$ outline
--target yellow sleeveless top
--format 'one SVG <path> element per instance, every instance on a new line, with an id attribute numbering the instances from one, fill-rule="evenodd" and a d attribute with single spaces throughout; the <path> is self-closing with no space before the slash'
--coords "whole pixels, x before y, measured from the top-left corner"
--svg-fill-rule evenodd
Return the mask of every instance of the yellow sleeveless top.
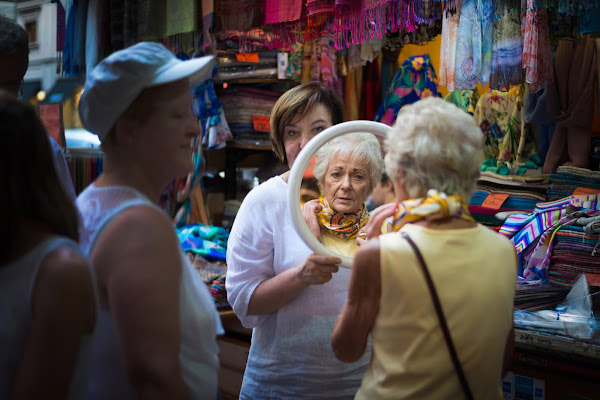
<path id="1" fill-rule="evenodd" d="M 517 262 L 514 247 L 506 238 L 481 225 L 469 229 L 435 230 L 408 223 L 401 230 L 409 234 L 422 253 L 437 290 L 458 356 L 475 399 L 501 399 L 501 372 L 506 338 L 512 326 L 514 297 L 517 269 Z M 380 309 L 372 330 L 373 354 L 371 363 L 355 399 L 463 399 L 464 394 L 449 354 L 425 278 L 414 252 L 399 232 L 380 235 L 381 257 L 381 298 Z"/>

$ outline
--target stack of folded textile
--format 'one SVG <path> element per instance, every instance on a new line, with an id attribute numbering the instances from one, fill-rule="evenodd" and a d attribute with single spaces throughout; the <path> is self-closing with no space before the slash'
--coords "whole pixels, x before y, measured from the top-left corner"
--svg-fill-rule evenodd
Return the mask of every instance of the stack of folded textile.
<path id="1" fill-rule="evenodd" d="M 525 311 L 531 311 L 547 309 L 551 309 L 563 302 L 570 289 L 563 287 L 542 286 L 528 285 L 517 285 L 515 295 L 514 307 L 518 310 Z"/>
<path id="2" fill-rule="evenodd" d="M 254 130 L 253 117 L 270 117 L 271 111 L 274 105 L 281 93 L 264 89 L 248 86 L 235 86 L 222 91 L 218 94 L 220 102 L 222 103 L 228 124 L 233 136 L 237 140 L 269 140 L 269 133 Z"/>
<path id="3" fill-rule="evenodd" d="M 519 260 L 519 278 L 531 283 L 569 285 L 576 276 L 583 272 L 600 272 L 600 253 L 595 252 L 600 245 L 600 195 L 593 194 L 582 196 L 571 196 L 558 200 L 537 204 L 533 213 L 513 215 L 509 217 L 500 229 L 500 233 L 510 238 L 515 247 Z"/>
<path id="4" fill-rule="evenodd" d="M 477 182 L 477 188 L 471 198 L 469 206 L 469 210 L 476 221 L 482 224 L 499 229 L 503 225 L 503 220 L 497 218 L 496 214 L 505 212 L 512 213 L 518 212 L 523 213 L 528 213 L 532 211 L 537 203 L 546 201 L 546 193 L 549 182 L 549 175 L 501 175 L 491 172 L 482 172 Z M 486 206 L 485 201 L 491 193 L 508 195 L 499 208 L 491 208 Z"/>
<path id="5" fill-rule="evenodd" d="M 581 218 L 575 222 L 576 225 L 564 225 L 555 233 L 554 240 L 554 245 L 548 270 L 549 279 L 551 284 L 561 286 L 566 286 L 570 285 L 577 279 L 580 274 L 589 273 L 597 274 L 600 273 L 600 236 L 597 228 L 600 223 L 600 217 L 593 217 L 591 218 Z M 590 222 L 585 226 L 575 226 L 582 220 L 594 220 L 594 222 Z M 595 224 L 597 232 L 593 232 L 592 226 Z"/>
<path id="6" fill-rule="evenodd" d="M 277 53 L 270 48 L 269 43 L 273 41 L 272 35 L 259 29 L 255 29 L 247 32 L 235 31 L 224 31 L 217 36 L 217 52 L 218 70 L 214 80 L 221 81 L 236 79 L 259 78 L 277 78 Z"/>
<path id="7" fill-rule="evenodd" d="M 579 187 L 595 189 L 600 191 L 600 171 L 593 171 L 581 168 L 566 166 L 559 166 L 556 173 L 552 174 L 551 183 L 548 189 L 548 200 L 551 201 L 566 197 L 572 194 Z"/>

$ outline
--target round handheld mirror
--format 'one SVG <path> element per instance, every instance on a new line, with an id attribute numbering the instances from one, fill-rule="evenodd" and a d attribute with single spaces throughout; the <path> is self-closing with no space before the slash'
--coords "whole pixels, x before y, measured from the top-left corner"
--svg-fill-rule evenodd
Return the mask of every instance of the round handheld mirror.
<path id="1" fill-rule="evenodd" d="M 288 182 L 288 205 L 294 224 L 295 230 L 314 253 L 339 257 L 342 261 L 340 266 L 351 269 L 353 258 L 351 257 L 339 255 L 326 247 L 311 233 L 302 215 L 300 200 L 300 192 L 303 175 L 305 170 L 311 159 L 322 146 L 329 141 L 342 135 L 355 132 L 365 132 L 384 137 L 386 137 L 391 129 L 391 127 L 382 123 L 363 120 L 357 121 L 349 121 L 335 125 L 324 130 L 309 141 L 299 154 L 294 163 L 291 170 Z"/>

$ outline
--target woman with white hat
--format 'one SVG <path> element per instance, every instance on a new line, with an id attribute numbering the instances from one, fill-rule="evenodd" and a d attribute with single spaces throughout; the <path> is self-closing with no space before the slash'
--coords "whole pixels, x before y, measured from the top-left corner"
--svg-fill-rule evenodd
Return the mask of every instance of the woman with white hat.
<path id="1" fill-rule="evenodd" d="M 185 176 L 193 167 L 190 142 L 202 132 L 193 114 L 190 84 L 210 75 L 215 60 L 211 56 L 181 62 L 161 44 L 144 42 L 112 54 L 95 67 L 88 77 L 79 105 L 79 114 L 84 127 L 99 136 L 104 154 L 103 173 L 78 198 L 76 202 L 82 217 L 81 248 L 89 256 L 99 294 L 100 309 L 93 355 L 89 399 L 153 398 L 168 399 L 215 399 L 217 395 L 218 350 L 216 336 L 222 329 L 212 298 L 183 253 L 169 217 L 156 205 L 162 190 L 172 179 Z"/>

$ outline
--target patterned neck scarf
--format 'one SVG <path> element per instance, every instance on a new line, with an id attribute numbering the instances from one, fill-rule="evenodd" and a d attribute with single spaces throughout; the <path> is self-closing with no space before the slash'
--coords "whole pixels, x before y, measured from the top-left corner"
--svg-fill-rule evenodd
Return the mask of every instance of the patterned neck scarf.
<path id="1" fill-rule="evenodd" d="M 427 193 L 426 197 L 418 199 L 411 199 L 398 203 L 398 212 L 394 215 L 393 230 L 398 231 L 403 225 L 421 220 L 426 220 L 430 221 L 453 217 L 457 217 L 474 223 L 474 219 L 470 216 L 466 202 L 460 196 L 448 196 L 444 193 L 438 193 L 435 189 L 430 189 Z"/>
<path id="2" fill-rule="evenodd" d="M 320 226 L 329 230 L 332 234 L 345 239 L 352 239 L 356 238 L 358 231 L 370 220 L 370 215 L 364 203 L 359 209 L 352 213 L 339 213 L 331 209 L 325 197 L 321 197 L 318 202 L 323 205 L 322 209 L 316 212 L 317 219 Z"/>

